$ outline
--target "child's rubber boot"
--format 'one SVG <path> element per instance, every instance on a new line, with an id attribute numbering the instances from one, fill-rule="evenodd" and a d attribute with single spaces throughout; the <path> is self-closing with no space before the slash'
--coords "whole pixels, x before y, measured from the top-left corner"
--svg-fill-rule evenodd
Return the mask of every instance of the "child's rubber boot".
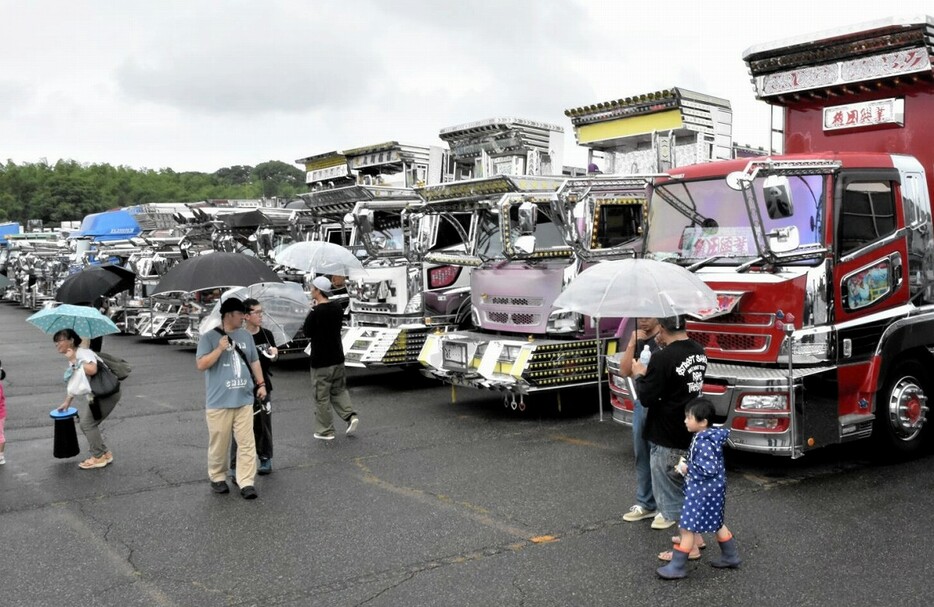
<path id="1" fill-rule="evenodd" d="M 735 538 L 731 538 L 725 542 L 719 542 L 721 553 L 720 558 L 710 561 L 710 565 L 717 568 L 738 568 L 742 562 L 735 543 Z"/>
<path id="2" fill-rule="evenodd" d="M 680 579 L 687 577 L 686 565 L 688 560 L 689 552 L 683 552 L 678 545 L 672 550 L 672 560 L 666 565 L 657 569 L 657 574 L 662 578 L 667 580 Z"/>

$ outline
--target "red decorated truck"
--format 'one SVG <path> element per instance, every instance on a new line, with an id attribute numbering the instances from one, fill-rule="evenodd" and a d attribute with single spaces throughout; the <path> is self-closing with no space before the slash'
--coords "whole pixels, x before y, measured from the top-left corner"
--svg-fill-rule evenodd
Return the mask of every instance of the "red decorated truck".
<path id="1" fill-rule="evenodd" d="M 718 293 L 719 307 L 687 322 L 690 336 L 705 347 L 710 363 L 703 393 L 715 403 L 719 422 L 730 426 L 732 448 L 796 457 L 823 446 L 871 437 L 882 452 L 899 455 L 917 453 L 931 437 L 928 397 L 934 392 L 934 233 L 930 196 L 934 166 L 934 20 L 925 17 L 880 21 L 753 47 L 744 53 L 759 98 L 773 106 L 773 133 L 780 135 L 785 150 L 779 155 L 674 168 L 651 184 L 644 250 L 647 257 L 673 261 L 695 272 Z M 632 416 L 626 381 L 611 363 L 610 382 L 615 418 L 626 423 Z"/>

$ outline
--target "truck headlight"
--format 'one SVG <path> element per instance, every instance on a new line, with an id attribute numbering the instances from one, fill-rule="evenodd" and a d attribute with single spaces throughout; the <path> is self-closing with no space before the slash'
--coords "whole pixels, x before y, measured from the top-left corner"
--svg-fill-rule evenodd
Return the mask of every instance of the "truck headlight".
<path id="1" fill-rule="evenodd" d="M 756 411 L 788 411 L 788 397 L 784 394 L 748 394 L 741 397 L 738 408 L 741 410 Z"/>
<path id="2" fill-rule="evenodd" d="M 583 323 L 583 317 L 580 313 L 563 310 L 553 311 L 549 316 L 546 331 L 553 334 L 565 334 L 577 332 L 581 330 Z"/>

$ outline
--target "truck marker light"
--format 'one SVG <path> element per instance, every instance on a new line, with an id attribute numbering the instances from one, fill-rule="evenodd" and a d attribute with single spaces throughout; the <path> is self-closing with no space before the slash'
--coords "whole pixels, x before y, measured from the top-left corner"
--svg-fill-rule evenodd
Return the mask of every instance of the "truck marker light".
<path id="1" fill-rule="evenodd" d="M 775 433 L 780 433 L 784 432 L 789 428 L 789 418 L 761 417 L 753 418 L 741 417 L 733 418 L 732 429 L 750 432 Z"/>

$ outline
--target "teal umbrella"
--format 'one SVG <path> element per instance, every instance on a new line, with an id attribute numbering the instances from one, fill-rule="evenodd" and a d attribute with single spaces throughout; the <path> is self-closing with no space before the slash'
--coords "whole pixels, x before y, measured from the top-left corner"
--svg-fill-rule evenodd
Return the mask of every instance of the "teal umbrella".
<path id="1" fill-rule="evenodd" d="M 118 328 L 111 319 L 103 315 L 98 309 L 90 307 L 65 304 L 56 307 L 44 309 L 30 316 L 27 321 L 49 334 L 53 334 L 62 329 L 73 329 L 80 337 L 93 338 L 120 332 Z"/>

